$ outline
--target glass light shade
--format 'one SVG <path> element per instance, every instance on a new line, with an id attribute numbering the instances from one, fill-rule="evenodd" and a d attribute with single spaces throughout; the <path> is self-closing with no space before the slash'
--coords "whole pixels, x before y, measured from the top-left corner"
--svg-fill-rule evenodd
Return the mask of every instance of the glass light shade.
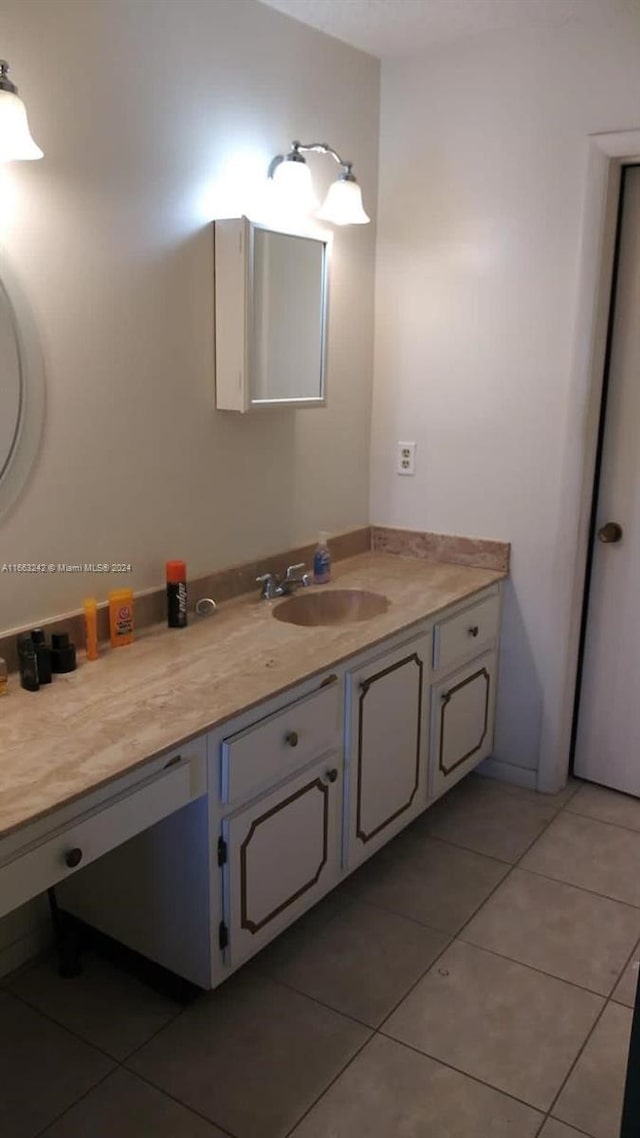
<path id="1" fill-rule="evenodd" d="M 285 159 L 276 166 L 273 175 L 273 181 L 282 205 L 297 212 L 311 211 L 317 207 L 318 202 L 313 190 L 311 174 L 307 164 L 303 161 Z"/>
<path id="2" fill-rule="evenodd" d="M 43 152 L 32 139 L 29 129 L 25 106 L 20 98 L 10 91 L 0 90 L 0 163 L 13 160 L 38 159 L 43 157 Z"/>
<path id="3" fill-rule="evenodd" d="M 353 180 L 346 180 L 342 177 L 331 184 L 325 200 L 317 215 L 319 219 L 338 225 L 366 224 L 371 220 L 364 210 L 360 186 Z"/>

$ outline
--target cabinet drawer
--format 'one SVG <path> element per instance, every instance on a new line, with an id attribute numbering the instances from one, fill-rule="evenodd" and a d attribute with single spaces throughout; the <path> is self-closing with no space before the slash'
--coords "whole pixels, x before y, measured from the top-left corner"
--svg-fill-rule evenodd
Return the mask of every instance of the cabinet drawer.
<path id="1" fill-rule="evenodd" d="M 437 624 L 434 631 L 434 670 L 445 671 L 472 654 L 479 652 L 498 636 L 500 609 L 500 596 L 495 594 L 480 601 L 452 617 Z"/>
<path id="2" fill-rule="evenodd" d="M 27 849 L 0 867 L 0 916 L 73 874 L 99 857 L 203 794 L 206 789 L 204 756 L 187 763 L 176 754 L 166 760 L 173 765 L 139 785 L 135 791 L 123 794 L 105 806 L 87 814 L 81 815 L 73 822 L 51 834 L 38 844 Z"/>
<path id="3" fill-rule="evenodd" d="M 332 676 L 329 681 L 309 695 L 223 741 L 222 745 L 221 798 L 225 804 L 238 802 L 316 758 L 340 745 L 340 696 L 338 678 Z"/>

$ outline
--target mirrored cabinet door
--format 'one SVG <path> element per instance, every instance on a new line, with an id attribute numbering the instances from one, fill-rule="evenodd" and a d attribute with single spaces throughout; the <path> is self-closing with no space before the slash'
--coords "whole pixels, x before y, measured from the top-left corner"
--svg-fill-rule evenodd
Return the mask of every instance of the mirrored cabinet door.
<path id="1" fill-rule="evenodd" d="M 240 411 L 279 406 L 299 407 L 320 406 L 325 403 L 325 383 L 328 295 L 328 240 L 272 230 L 242 218 L 215 222 L 216 405 L 218 409 Z"/>

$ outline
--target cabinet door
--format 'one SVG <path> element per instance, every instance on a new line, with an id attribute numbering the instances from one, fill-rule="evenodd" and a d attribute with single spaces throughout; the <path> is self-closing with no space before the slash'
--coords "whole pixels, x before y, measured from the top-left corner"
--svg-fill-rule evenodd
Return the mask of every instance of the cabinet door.
<path id="1" fill-rule="evenodd" d="M 426 633 L 349 676 L 350 737 L 349 742 L 349 811 L 348 864 L 352 867 L 367 858 L 417 815 L 427 805 L 426 786 L 428 742 L 428 688 L 431 633 Z"/>
<path id="2" fill-rule="evenodd" d="M 494 726 L 496 653 L 491 652 L 477 658 L 464 668 L 452 674 L 432 688 L 432 762 L 433 766 L 432 791 L 434 797 L 439 796 L 491 753 L 493 745 Z"/>
<path id="3" fill-rule="evenodd" d="M 221 930 L 221 947 L 227 941 L 225 962 L 235 967 L 251 956 L 314 903 L 337 882 L 340 866 L 342 778 L 340 753 L 329 753 L 321 761 L 250 806 L 223 820 L 222 833 L 226 848 L 226 861 L 223 867 L 224 926 Z"/>

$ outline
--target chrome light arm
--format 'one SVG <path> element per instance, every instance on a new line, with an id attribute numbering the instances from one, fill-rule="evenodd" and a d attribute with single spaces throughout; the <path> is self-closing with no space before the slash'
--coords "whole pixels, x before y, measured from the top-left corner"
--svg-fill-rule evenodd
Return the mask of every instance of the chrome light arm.
<path id="1" fill-rule="evenodd" d="M 342 159 L 338 152 L 326 143 L 316 142 L 309 144 L 304 144 L 295 139 L 291 145 L 291 149 L 288 155 L 276 155 L 272 160 L 268 169 L 268 177 L 272 178 L 277 167 L 284 161 L 298 161 L 303 162 L 302 153 L 313 152 L 330 155 L 342 169 L 342 176 L 347 180 L 353 180 L 352 169 L 353 162 Z"/>

